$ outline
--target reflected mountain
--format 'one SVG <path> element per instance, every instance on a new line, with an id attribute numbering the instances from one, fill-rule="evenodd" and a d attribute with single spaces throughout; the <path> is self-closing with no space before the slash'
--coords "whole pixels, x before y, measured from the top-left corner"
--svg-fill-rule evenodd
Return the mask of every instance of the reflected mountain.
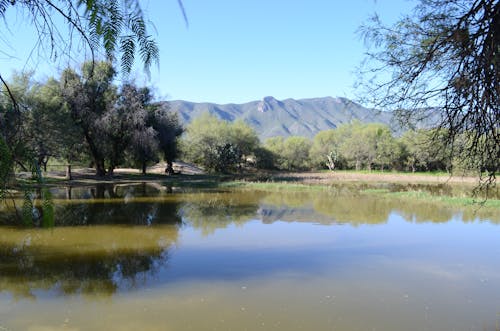
<path id="1" fill-rule="evenodd" d="M 365 184 L 343 184 L 331 185 L 328 189 L 317 191 L 313 190 L 303 191 L 292 190 L 272 191 L 250 189 L 206 190 L 186 193 L 157 183 L 132 184 L 124 185 L 104 184 L 85 187 L 64 187 L 52 189 L 55 207 L 55 226 L 62 226 L 119 224 L 126 225 L 180 224 L 187 223 L 192 227 L 201 229 L 206 235 L 218 228 L 223 228 L 230 224 L 242 224 L 249 220 L 260 219 L 267 224 L 276 221 L 296 221 L 326 224 L 349 224 L 355 226 L 365 224 L 384 224 L 392 213 L 397 213 L 409 222 L 430 222 L 441 223 L 456 219 L 466 222 L 485 220 L 496 223 L 500 222 L 500 215 L 497 208 L 483 208 L 479 205 L 460 207 L 429 200 L 413 199 L 406 197 L 363 194 L 367 190 L 383 190 L 387 192 L 425 192 L 440 196 L 463 197 L 470 193 L 470 188 L 446 185 L 413 185 L 389 184 L 376 186 Z M 0 224 L 16 225 L 16 212 L 4 206 L 0 213 Z M 17 214 L 21 213 L 21 200 L 17 207 Z"/>
<path id="2" fill-rule="evenodd" d="M 453 219 L 464 222 L 485 221 L 500 223 L 498 209 L 471 207 L 455 207 L 437 202 L 363 194 L 370 187 L 338 185 L 319 191 L 275 191 L 236 189 L 182 193 L 173 188 L 153 183 L 133 185 L 103 185 L 74 188 L 68 187 L 52 188 L 55 210 L 55 228 L 43 229 L 8 226 L 0 226 L 0 291 L 7 291 L 17 297 L 35 297 L 38 290 L 58 294 L 112 294 L 118 291 L 136 288 L 148 283 L 160 272 L 162 281 L 171 281 L 178 276 L 166 269 L 172 254 L 171 248 L 178 244 L 179 230 L 185 227 L 195 229 L 208 236 L 221 229 L 234 225 L 241 226 L 250 221 L 260 221 L 267 224 L 277 222 L 298 222 L 328 225 L 345 225 L 386 224 L 394 213 L 409 222 L 425 222 L 444 223 Z M 7 204 L 0 208 L 0 223 L 14 225 L 16 211 Z M 206 253 L 196 251 L 198 262 L 182 276 L 187 278 L 199 276 L 196 269 L 205 261 L 199 257 Z M 283 260 L 281 264 L 269 258 L 270 264 L 264 269 L 271 270 L 290 267 L 294 263 Z M 454 193 L 447 187 L 438 187 L 438 192 Z M 265 272 L 257 267 L 254 272 Z M 235 254 L 235 259 L 241 257 L 240 253 Z M 250 259 L 240 261 L 243 265 Z"/>

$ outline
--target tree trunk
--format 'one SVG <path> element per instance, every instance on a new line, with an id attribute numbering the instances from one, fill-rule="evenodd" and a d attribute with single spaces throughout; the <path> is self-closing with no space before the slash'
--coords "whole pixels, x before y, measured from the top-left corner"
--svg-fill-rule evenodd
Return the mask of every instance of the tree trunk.
<path id="1" fill-rule="evenodd" d="M 66 189 L 66 198 L 67 200 L 71 200 L 72 198 L 72 188 L 71 186 L 67 186 Z"/>
<path id="2" fill-rule="evenodd" d="M 98 177 L 102 177 L 105 176 L 106 172 L 105 170 L 104 161 L 102 160 L 96 160 L 95 163 L 96 170 L 96 174 Z"/>
<path id="3" fill-rule="evenodd" d="M 334 171 L 335 167 L 335 164 L 333 159 L 331 155 L 327 155 L 328 162 L 326 164 L 330 171 Z"/>
<path id="4" fill-rule="evenodd" d="M 166 188 L 166 192 L 169 193 L 173 193 L 173 189 L 171 185 L 167 185 Z"/>
<path id="5" fill-rule="evenodd" d="M 67 164 L 66 169 L 66 180 L 72 180 L 71 165 L 72 164 Z"/>
<path id="6" fill-rule="evenodd" d="M 96 176 L 101 177 L 105 176 L 106 173 L 104 163 L 104 159 L 100 154 L 95 144 L 88 131 L 84 129 L 84 133 L 85 139 L 88 145 L 94 161 L 94 163 L 96 170 Z"/>
<path id="7" fill-rule="evenodd" d="M 357 160 L 356 161 L 355 167 L 356 171 L 359 171 L 360 169 L 360 162 L 361 161 Z"/>
<path id="8" fill-rule="evenodd" d="M 142 162 L 142 174 L 145 175 L 146 173 L 146 171 L 147 167 L 146 162 Z"/>
<path id="9" fill-rule="evenodd" d="M 93 196 L 94 198 L 99 199 L 104 199 L 105 197 L 105 185 L 104 185 L 101 183 L 96 185 L 95 190 L 92 190 Z"/>
<path id="10" fill-rule="evenodd" d="M 114 171 L 115 167 L 114 165 L 110 165 L 108 168 L 107 174 L 110 176 L 113 176 L 114 175 Z"/>
<path id="11" fill-rule="evenodd" d="M 43 171 L 45 172 L 47 171 L 47 167 L 48 157 L 46 161 L 45 156 L 38 156 L 37 160 L 38 164 L 42 166 L 43 167 Z"/>
<path id="12" fill-rule="evenodd" d="M 172 161 L 167 161 L 167 165 L 165 171 L 165 173 L 169 175 L 173 175 L 174 174 L 173 165 Z"/>

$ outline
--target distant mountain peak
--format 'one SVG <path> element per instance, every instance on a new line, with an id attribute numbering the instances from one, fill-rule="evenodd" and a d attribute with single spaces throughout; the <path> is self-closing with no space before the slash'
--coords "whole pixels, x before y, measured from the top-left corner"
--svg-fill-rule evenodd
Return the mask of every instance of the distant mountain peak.
<path id="1" fill-rule="evenodd" d="M 273 97 L 274 96 L 267 96 L 260 100 L 257 106 L 257 111 L 263 113 L 267 112 L 267 111 L 271 110 L 277 106 L 280 106 L 281 102 Z"/>
<path id="2" fill-rule="evenodd" d="M 267 96 L 263 98 L 262 101 L 268 103 L 274 102 L 278 102 L 279 101 L 272 96 Z"/>
<path id="3" fill-rule="evenodd" d="M 166 106 L 179 114 L 185 124 L 203 113 L 208 112 L 222 119 L 230 121 L 241 119 L 254 128 L 262 139 L 275 136 L 283 136 L 298 135 L 312 137 L 321 130 L 332 129 L 346 123 L 350 123 L 354 118 L 366 123 L 375 122 L 391 125 L 392 119 L 392 114 L 366 108 L 348 99 L 341 97 L 325 97 L 302 99 L 292 99 L 278 100 L 272 96 L 265 96 L 261 100 L 238 104 L 226 104 L 222 105 L 213 103 L 197 103 L 179 100 L 165 102 Z"/>

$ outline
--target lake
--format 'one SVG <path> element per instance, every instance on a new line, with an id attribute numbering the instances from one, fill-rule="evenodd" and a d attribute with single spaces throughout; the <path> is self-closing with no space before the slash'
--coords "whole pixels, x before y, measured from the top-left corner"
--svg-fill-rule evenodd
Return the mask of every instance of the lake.
<path id="1" fill-rule="evenodd" d="M 167 186 L 159 183 L 142 183 L 134 185 L 107 185 L 51 188 L 55 210 L 55 226 L 50 228 L 15 226 L 11 224 L 16 215 L 8 203 L 0 208 L 0 282 L 0 330 L 346 330 L 500 330 L 500 209 L 462 208 L 430 201 L 380 197 L 376 194 L 361 194 L 359 188 L 340 185 L 321 190 L 190 189 Z"/>

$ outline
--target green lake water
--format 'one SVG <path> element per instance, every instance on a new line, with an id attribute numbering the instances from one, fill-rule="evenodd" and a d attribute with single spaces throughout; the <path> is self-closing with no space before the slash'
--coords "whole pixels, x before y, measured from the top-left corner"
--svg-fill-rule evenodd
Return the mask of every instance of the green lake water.
<path id="1" fill-rule="evenodd" d="M 109 185 L 52 189 L 56 225 L 49 229 L 13 226 L 15 215 L 10 204 L 0 207 L 0 294 L 0 330 L 288 330 L 493 330 L 500 330 L 500 208 L 456 207 L 424 200 L 380 197 L 376 194 L 360 194 L 359 190 L 340 186 L 324 190 L 276 191 L 241 189 L 200 190 L 170 187 L 159 184 Z"/>

